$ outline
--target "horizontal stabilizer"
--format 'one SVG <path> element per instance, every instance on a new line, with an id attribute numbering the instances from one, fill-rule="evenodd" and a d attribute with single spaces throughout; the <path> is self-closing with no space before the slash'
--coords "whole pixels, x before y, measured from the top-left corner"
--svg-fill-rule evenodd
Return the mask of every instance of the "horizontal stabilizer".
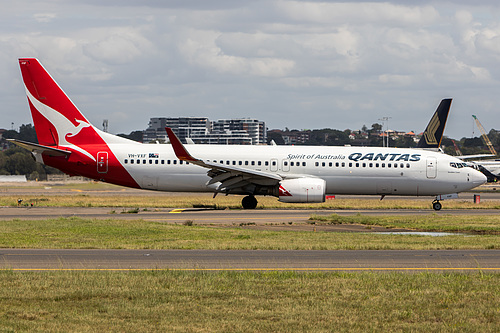
<path id="1" fill-rule="evenodd" d="M 6 139 L 9 141 L 21 147 L 31 151 L 34 152 L 43 153 L 49 156 L 69 156 L 71 153 L 71 151 L 64 150 L 52 147 L 45 146 L 33 143 L 20 140 L 12 139 Z"/>

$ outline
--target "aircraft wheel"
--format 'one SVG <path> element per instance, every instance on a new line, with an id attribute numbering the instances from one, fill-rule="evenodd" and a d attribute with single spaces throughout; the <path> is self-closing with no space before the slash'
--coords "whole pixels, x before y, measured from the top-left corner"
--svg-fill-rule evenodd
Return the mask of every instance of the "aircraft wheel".
<path id="1" fill-rule="evenodd" d="M 442 206 L 442 205 L 439 201 L 435 201 L 434 203 L 433 201 L 433 209 L 437 211 L 441 210 Z"/>
<path id="2" fill-rule="evenodd" d="M 242 199 L 242 205 L 244 209 L 255 209 L 257 205 L 257 201 L 254 196 L 250 195 L 248 196 L 247 196 Z"/>

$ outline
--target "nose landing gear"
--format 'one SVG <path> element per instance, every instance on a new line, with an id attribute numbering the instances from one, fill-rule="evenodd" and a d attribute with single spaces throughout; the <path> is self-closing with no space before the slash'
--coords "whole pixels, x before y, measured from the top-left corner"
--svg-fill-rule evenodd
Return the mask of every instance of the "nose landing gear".
<path id="1" fill-rule="evenodd" d="M 441 210 L 442 206 L 442 205 L 438 200 L 434 200 L 436 201 L 433 201 L 432 206 L 433 204 L 433 209 L 437 211 Z"/>

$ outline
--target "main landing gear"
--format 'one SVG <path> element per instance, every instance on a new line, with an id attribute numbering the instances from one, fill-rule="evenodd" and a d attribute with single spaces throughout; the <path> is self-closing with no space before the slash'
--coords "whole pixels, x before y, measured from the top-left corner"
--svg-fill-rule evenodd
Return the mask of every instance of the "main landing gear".
<path id="1" fill-rule="evenodd" d="M 432 206 L 433 204 L 433 209 L 437 211 L 441 210 L 442 206 L 442 205 L 438 200 L 434 200 L 436 201 L 433 201 Z"/>
<path id="2" fill-rule="evenodd" d="M 244 209 L 255 209 L 257 205 L 257 201 L 255 197 L 252 195 L 248 195 L 242 199 L 242 205 Z"/>

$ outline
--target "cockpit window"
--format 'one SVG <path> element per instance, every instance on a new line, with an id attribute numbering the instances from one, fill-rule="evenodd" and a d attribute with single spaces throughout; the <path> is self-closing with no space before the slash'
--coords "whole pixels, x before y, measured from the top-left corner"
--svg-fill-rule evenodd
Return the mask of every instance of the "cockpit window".
<path id="1" fill-rule="evenodd" d="M 450 162 L 450 165 L 451 167 L 460 169 L 461 168 L 468 167 L 470 166 L 466 163 L 462 162 Z"/>

